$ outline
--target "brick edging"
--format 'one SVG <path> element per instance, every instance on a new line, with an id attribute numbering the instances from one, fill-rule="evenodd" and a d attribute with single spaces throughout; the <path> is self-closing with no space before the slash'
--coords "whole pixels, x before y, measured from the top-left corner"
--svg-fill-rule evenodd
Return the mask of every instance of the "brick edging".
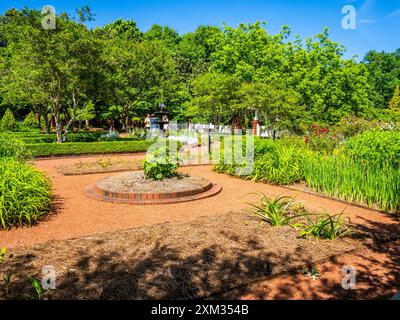
<path id="1" fill-rule="evenodd" d="M 195 201 L 212 197 L 218 194 L 222 191 L 222 187 L 216 184 L 210 182 L 207 186 L 188 191 L 171 193 L 118 193 L 102 190 L 97 186 L 97 182 L 86 187 L 84 192 L 87 197 L 97 200 L 107 202 L 134 205 L 161 205 L 172 204 Z"/>

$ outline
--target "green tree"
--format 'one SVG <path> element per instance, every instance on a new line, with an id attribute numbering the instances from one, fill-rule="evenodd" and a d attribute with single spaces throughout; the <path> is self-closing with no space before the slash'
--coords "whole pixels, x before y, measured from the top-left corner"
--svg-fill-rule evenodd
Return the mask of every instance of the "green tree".
<path id="1" fill-rule="evenodd" d="M 389 104 L 389 113 L 396 122 L 400 122 L 400 85 L 398 85 L 395 90 L 394 94 Z"/>
<path id="2" fill-rule="evenodd" d="M 397 51 L 392 53 L 371 51 L 366 54 L 363 61 L 369 72 L 369 79 L 370 87 L 369 94 L 375 108 L 382 110 L 387 108 L 391 99 L 396 86 L 400 84 L 400 48 Z"/>
<path id="3" fill-rule="evenodd" d="M 39 127 L 39 123 L 37 118 L 36 117 L 34 112 L 32 110 L 25 118 L 23 124 L 23 126 L 29 129 L 38 129 Z"/>
<path id="4" fill-rule="evenodd" d="M 312 122 L 311 114 L 307 111 L 305 106 L 302 101 L 301 95 L 294 90 L 286 88 L 278 83 L 271 84 L 259 83 L 244 83 L 241 90 L 243 97 L 243 101 L 242 105 L 244 110 L 251 111 L 253 115 L 255 110 L 259 115 L 259 117 L 270 130 L 281 130 L 285 129 L 293 132 L 304 133 Z"/>
<path id="5" fill-rule="evenodd" d="M 110 101 L 112 105 L 121 106 L 121 112 L 120 117 L 124 129 L 127 125 L 127 117 L 132 116 L 139 115 L 144 108 L 147 111 L 153 109 L 160 103 L 168 104 L 176 93 L 177 86 L 175 70 L 175 64 L 168 51 L 162 43 L 157 41 L 143 41 L 139 43 L 128 42 L 122 39 L 116 39 L 108 48 L 106 52 L 112 71 L 109 75 L 109 84 L 111 84 L 111 93 Z"/>
<path id="6" fill-rule="evenodd" d="M 12 112 L 10 109 L 7 109 L 5 113 L 2 118 L 0 127 L 2 131 L 15 131 L 18 129 L 18 125 Z"/>
<path id="7" fill-rule="evenodd" d="M 241 100 L 240 93 L 241 82 L 237 77 L 214 72 L 210 72 L 198 77 L 192 82 L 192 89 L 194 97 L 190 104 L 188 105 L 187 114 L 189 116 L 195 116 L 202 120 L 207 122 L 211 121 L 216 124 L 237 124 L 237 118 L 242 118 L 240 104 Z"/>
<path id="8" fill-rule="evenodd" d="M 136 42 L 142 40 L 143 34 L 137 26 L 136 22 L 132 20 L 127 20 L 119 19 L 114 22 L 106 25 L 102 28 L 97 28 L 94 32 L 105 38 L 111 39 L 118 38 L 128 41 L 132 41 Z"/>

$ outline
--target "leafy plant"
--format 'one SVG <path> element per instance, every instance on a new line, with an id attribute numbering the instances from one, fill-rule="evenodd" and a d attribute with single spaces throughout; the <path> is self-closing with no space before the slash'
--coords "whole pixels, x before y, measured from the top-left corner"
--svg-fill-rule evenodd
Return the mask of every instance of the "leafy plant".
<path id="1" fill-rule="evenodd" d="M 11 134 L 6 134 L 2 133 L 4 134 L 0 134 L 0 158 L 13 158 L 17 160 L 25 160 L 29 158 L 30 157 L 30 153 L 25 144 L 22 140 L 18 138 Z"/>
<path id="2" fill-rule="evenodd" d="M 392 164 L 396 166 L 400 166 L 400 131 L 367 131 L 350 139 L 345 146 L 345 154 L 354 159 L 363 162 L 367 165 L 379 165 Z"/>
<path id="3" fill-rule="evenodd" d="M 261 219 L 261 224 L 267 223 L 274 227 L 279 227 L 287 225 L 291 225 L 292 221 L 297 218 L 304 214 L 295 214 L 296 210 L 294 209 L 295 201 L 292 197 L 284 196 L 279 196 L 274 198 L 270 198 L 266 195 L 262 193 L 261 204 L 257 206 L 251 203 L 247 203 L 253 207 L 253 209 L 249 210 Z"/>
<path id="4" fill-rule="evenodd" d="M 316 151 L 325 154 L 331 154 L 339 145 L 339 140 L 337 134 L 326 128 L 322 128 L 317 125 L 313 125 L 308 136 L 306 138 L 306 143 L 312 151 Z"/>
<path id="5" fill-rule="evenodd" d="M 400 213 L 400 169 L 389 164 L 375 165 L 371 164 L 367 165 L 360 161 L 353 160 L 343 156 L 338 156 L 324 157 L 316 155 L 309 157 L 303 164 L 306 182 L 309 187 L 316 191 L 331 197 L 335 197 L 393 213 Z"/>
<path id="6" fill-rule="evenodd" d="M 295 146 L 282 146 L 278 144 L 276 149 L 273 151 L 265 154 L 255 161 L 254 170 L 250 177 L 252 180 L 284 185 L 289 185 L 303 180 L 304 176 L 302 165 L 302 163 L 305 151 Z"/>
<path id="7" fill-rule="evenodd" d="M 28 164 L 11 159 L 0 159 L 0 228 L 6 229 L 14 226 L 31 225 L 45 216 L 49 211 L 51 200 L 51 188 L 49 180 L 40 172 Z"/>
<path id="8" fill-rule="evenodd" d="M 303 274 L 307 277 L 311 278 L 313 281 L 317 281 L 321 276 L 320 272 L 319 271 L 316 267 L 312 267 L 311 269 L 307 269 L 303 270 Z"/>
<path id="9" fill-rule="evenodd" d="M 7 250 L 4 246 L 3 248 L 0 249 L 0 262 L 3 262 L 4 261 Z"/>
<path id="10" fill-rule="evenodd" d="M 172 152 L 168 145 L 157 148 L 156 150 L 149 150 L 149 151 L 146 157 L 142 162 L 142 164 L 146 178 L 154 180 L 159 181 L 166 179 L 181 176 L 178 172 L 179 164 L 180 159 L 177 152 Z"/>
<path id="11" fill-rule="evenodd" d="M 28 295 L 29 298 L 33 299 L 42 300 L 45 293 L 45 292 L 41 284 L 40 280 L 36 279 L 37 278 L 32 278 L 31 281 L 32 286 L 34 291 L 35 297 Z"/>
<path id="12" fill-rule="evenodd" d="M 343 212 L 340 214 L 332 216 L 328 214 L 320 215 L 321 214 L 313 215 L 309 214 L 304 216 L 307 222 L 303 223 L 299 223 L 297 227 L 301 228 L 300 236 L 308 239 L 311 238 L 331 240 L 338 238 L 342 238 L 350 234 L 351 231 L 347 224 L 350 222 L 350 219 L 343 216 Z"/>
<path id="13" fill-rule="evenodd" d="M 145 140 L 147 136 L 147 131 L 146 129 L 138 128 L 134 128 L 129 132 L 129 136 L 134 139 L 137 140 Z"/>
<path id="14" fill-rule="evenodd" d="M 4 288 L 5 299 L 9 299 L 8 298 L 11 292 L 12 282 L 12 278 L 13 274 L 12 273 L 8 273 L 3 276 Z"/>

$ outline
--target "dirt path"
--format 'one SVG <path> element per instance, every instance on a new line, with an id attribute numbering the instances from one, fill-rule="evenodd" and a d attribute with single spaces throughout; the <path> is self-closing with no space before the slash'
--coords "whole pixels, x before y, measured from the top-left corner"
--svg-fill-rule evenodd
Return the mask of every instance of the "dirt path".
<path id="1" fill-rule="evenodd" d="M 355 299 L 359 300 L 376 299 L 391 299 L 400 288 L 400 241 L 389 243 L 374 248 L 370 247 L 363 251 L 356 254 L 342 256 L 335 260 L 327 262 L 316 267 L 321 275 L 319 279 L 315 280 L 305 276 L 301 273 L 292 274 L 288 274 L 266 281 L 259 282 L 254 284 L 228 293 L 219 297 L 221 299 L 260 300 L 296 300 L 335 299 Z M 342 286 L 342 281 L 345 275 L 343 269 L 345 266 L 354 268 L 355 272 L 355 289 L 346 290 Z"/>
<path id="2" fill-rule="evenodd" d="M 132 206 L 120 204 L 105 203 L 87 198 L 83 192 L 85 186 L 112 175 L 112 173 L 80 176 L 63 176 L 57 172 L 56 167 L 81 161 L 94 161 L 100 157 L 95 157 L 63 159 L 39 160 L 35 162 L 36 166 L 52 178 L 54 193 L 57 198 L 57 210 L 46 220 L 34 227 L 16 229 L 9 231 L 0 231 L 0 246 L 12 247 L 46 242 L 55 239 L 66 239 L 131 228 L 168 222 L 178 222 L 189 221 L 200 216 L 217 215 L 249 207 L 245 202 L 258 201 L 259 197 L 249 193 L 262 192 L 273 197 L 281 194 L 296 195 L 308 209 L 321 211 L 326 210 L 331 213 L 339 213 L 345 209 L 354 223 L 368 230 L 379 229 L 379 233 L 383 235 L 387 232 L 400 234 L 400 229 L 398 221 L 377 212 L 357 207 L 349 206 L 340 202 L 299 192 L 293 192 L 281 187 L 247 181 L 213 172 L 211 166 L 186 167 L 182 170 L 194 176 L 204 177 L 222 186 L 223 190 L 220 194 L 212 198 L 194 202 L 162 206 Z M 135 158 L 139 156 L 117 156 L 126 159 Z"/>

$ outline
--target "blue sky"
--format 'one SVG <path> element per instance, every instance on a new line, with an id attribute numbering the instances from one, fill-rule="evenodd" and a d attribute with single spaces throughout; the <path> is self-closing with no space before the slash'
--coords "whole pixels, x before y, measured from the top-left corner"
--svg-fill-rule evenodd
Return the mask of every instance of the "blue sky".
<path id="1" fill-rule="evenodd" d="M 152 24 L 156 23 L 169 26 L 181 33 L 195 30 L 198 25 L 209 24 L 221 26 L 223 22 L 235 26 L 241 22 L 254 22 L 261 19 L 267 22 L 266 28 L 272 33 L 279 32 L 282 25 L 289 25 L 294 33 L 305 37 L 317 34 L 326 26 L 330 29 L 331 38 L 345 45 L 348 51 L 346 57 L 357 55 L 362 58 L 366 52 L 372 49 L 379 51 L 393 51 L 400 47 L 400 0 L 287 0 L 189 0 L 117 0 L 111 1 L 93 0 L 2 0 L 0 4 L 0 11 L 3 12 L 7 9 L 13 7 L 19 8 L 26 6 L 39 9 L 46 5 L 53 5 L 58 12 L 64 12 L 73 13 L 75 8 L 88 4 L 96 15 L 96 21 L 89 26 L 103 25 L 119 18 L 134 19 L 142 30 L 147 30 Z M 342 15 L 341 10 L 343 6 L 348 4 L 353 5 L 357 10 L 357 30 L 344 30 L 341 26 Z"/>

